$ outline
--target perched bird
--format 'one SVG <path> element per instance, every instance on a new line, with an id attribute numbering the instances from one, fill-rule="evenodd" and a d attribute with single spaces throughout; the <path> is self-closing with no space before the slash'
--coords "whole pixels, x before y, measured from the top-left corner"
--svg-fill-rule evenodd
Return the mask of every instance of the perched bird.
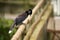
<path id="1" fill-rule="evenodd" d="M 22 22 L 29 16 L 27 15 L 31 15 L 32 14 L 32 10 L 30 9 L 26 11 L 17 17 L 14 21 L 14 22 L 10 28 L 9 33 L 11 33 L 13 28 L 14 28 L 15 25 L 18 26 L 16 25 L 23 24 Z"/>

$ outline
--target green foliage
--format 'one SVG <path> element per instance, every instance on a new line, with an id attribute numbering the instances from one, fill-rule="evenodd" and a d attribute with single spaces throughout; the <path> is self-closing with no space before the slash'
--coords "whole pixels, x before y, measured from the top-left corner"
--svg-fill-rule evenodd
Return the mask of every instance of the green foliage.
<path id="1" fill-rule="evenodd" d="M 14 30 L 10 35 L 8 32 L 10 27 L 13 22 L 13 20 L 8 20 L 1 18 L 0 19 L 0 40 L 10 40 L 10 39 L 12 36 L 16 31 L 14 28 Z"/>

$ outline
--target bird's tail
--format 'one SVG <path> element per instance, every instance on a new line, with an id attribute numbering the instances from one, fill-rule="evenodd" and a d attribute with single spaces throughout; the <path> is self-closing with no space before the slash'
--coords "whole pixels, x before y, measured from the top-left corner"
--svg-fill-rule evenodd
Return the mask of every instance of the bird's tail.
<path id="1" fill-rule="evenodd" d="M 15 24 L 14 22 L 10 28 L 9 33 L 11 33 L 15 25 Z"/>

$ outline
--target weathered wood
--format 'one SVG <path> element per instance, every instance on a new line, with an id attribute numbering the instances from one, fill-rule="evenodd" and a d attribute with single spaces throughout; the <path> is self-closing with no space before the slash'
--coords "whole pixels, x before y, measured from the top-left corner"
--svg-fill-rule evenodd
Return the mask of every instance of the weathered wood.
<path id="1" fill-rule="evenodd" d="M 44 0 L 40 0 L 37 4 L 33 9 L 32 12 L 33 10 L 33 14 L 31 15 L 31 19 L 32 19 L 34 15 L 37 11 L 40 7 L 41 9 L 42 3 L 43 5 Z"/>
<path id="2" fill-rule="evenodd" d="M 33 32 L 34 29 L 40 20 L 42 15 L 43 15 L 45 11 L 49 5 L 49 1 L 45 6 L 43 10 L 40 14 L 41 15 L 38 15 L 39 18 L 33 23 L 29 29 L 29 30 L 23 40 L 29 40 L 30 37 Z"/>
<path id="3" fill-rule="evenodd" d="M 60 36 L 58 35 L 60 33 L 60 31 L 59 31 L 60 29 L 59 29 L 59 24 L 58 24 L 59 23 L 59 20 L 57 20 L 58 18 L 55 19 L 55 17 L 54 18 L 53 17 L 50 17 L 49 22 L 48 22 L 48 27 L 47 27 L 47 30 L 49 32 L 49 35 L 50 35 L 50 40 L 58 40 L 59 39 L 59 37 L 57 37 L 57 35 Z M 58 23 L 56 24 L 56 22 Z M 58 25 L 58 26 L 57 25 Z"/>
<path id="4" fill-rule="evenodd" d="M 19 38 L 20 36 L 21 38 L 21 35 L 23 32 L 25 28 L 25 25 L 22 24 L 22 26 L 21 24 L 17 31 L 13 36 L 11 39 L 12 40 L 18 40 Z M 25 21 L 24 19 L 24 23 L 27 24 L 28 23 L 28 18 L 30 20 L 32 20 L 32 19 L 34 15 L 41 6 L 44 0 L 40 0 L 40 1 L 35 7 L 32 11 L 32 13 L 31 17 L 27 18 Z"/>
<path id="5" fill-rule="evenodd" d="M 49 31 L 50 30 L 54 30 L 54 26 L 55 28 L 53 17 L 50 17 L 48 22 L 47 29 L 48 33 Z"/>
<path id="6" fill-rule="evenodd" d="M 53 31 L 55 26 L 54 22 L 55 24 L 54 19 L 53 17 L 50 17 L 48 21 L 47 27 L 47 31 L 49 35 L 48 38 L 48 40 L 53 40 L 53 38 L 54 34 L 50 31 L 52 29 Z"/>
<path id="7" fill-rule="evenodd" d="M 60 25 L 59 23 L 60 23 L 60 18 L 59 17 L 54 17 L 54 20 L 52 20 L 52 22 L 49 23 L 49 25 L 53 25 L 55 23 L 55 29 L 54 29 L 54 26 L 48 26 L 47 30 L 48 32 L 56 32 L 56 33 L 60 33 L 60 30 L 59 27 L 60 27 L 59 25 Z M 54 23 L 52 23 L 53 21 Z M 55 21 L 55 22 L 54 22 Z M 51 24 L 52 23 L 52 24 Z"/>
<path id="8" fill-rule="evenodd" d="M 51 14 L 52 8 L 52 6 L 50 5 L 43 16 L 41 20 L 38 24 L 37 26 L 36 24 L 36 28 L 33 33 L 31 37 L 30 36 L 30 40 L 43 40 L 42 36 L 44 35 L 42 35 L 43 31 L 44 25 Z"/>

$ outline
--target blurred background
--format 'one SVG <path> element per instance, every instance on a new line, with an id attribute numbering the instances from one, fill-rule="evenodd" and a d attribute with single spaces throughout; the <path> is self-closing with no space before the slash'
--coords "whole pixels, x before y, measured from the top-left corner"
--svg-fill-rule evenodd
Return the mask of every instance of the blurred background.
<path id="1" fill-rule="evenodd" d="M 21 13 L 30 8 L 33 9 L 33 8 L 36 4 L 38 1 L 39 0 L 0 0 L 0 40 L 10 40 L 10 39 L 12 36 L 16 31 L 16 30 L 15 28 L 11 34 L 8 34 L 9 29 L 13 22 L 13 21 L 16 17 L 17 16 Z"/>
<path id="2" fill-rule="evenodd" d="M 16 31 L 16 30 L 15 28 L 11 34 L 8 34 L 9 29 L 11 25 L 13 22 L 13 21 L 18 15 L 26 10 L 31 8 L 32 9 L 33 9 L 39 0 L 0 0 L 0 40 L 10 40 L 10 39 L 12 36 Z M 54 16 L 60 16 L 60 15 L 57 10 L 58 10 L 59 6 L 58 8 L 57 3 L 59 5 L 57 0 L 52 0 L 51 3 L 53 4 L 54 10 Z"/>

